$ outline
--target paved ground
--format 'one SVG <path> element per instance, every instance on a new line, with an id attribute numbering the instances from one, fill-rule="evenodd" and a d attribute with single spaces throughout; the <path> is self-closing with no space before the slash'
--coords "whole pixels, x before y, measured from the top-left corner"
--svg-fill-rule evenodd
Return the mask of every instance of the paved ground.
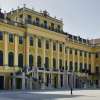
<path id="1" fill-rule="evenodd" d="M 44 90 L 46 91 L 0 91 L 0 100 L 100 100 L 100 90 L 75 90 L 74 89 L 73 94 L 71 97 L 70 92 L 71 91 L 60 90 L 62 91 L 58 90 L 52 90 L 48 91 Z"/>

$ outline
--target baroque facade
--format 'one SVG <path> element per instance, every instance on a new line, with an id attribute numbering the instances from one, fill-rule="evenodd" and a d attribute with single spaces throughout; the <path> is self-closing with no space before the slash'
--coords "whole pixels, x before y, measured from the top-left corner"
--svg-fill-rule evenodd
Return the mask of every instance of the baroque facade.
<path id="1" fill-rule="evenodd" d="M 46 10 L 45 11 L 37 12 L 31 9 L 24 7 L 23 8 L 19 8 L 15 10 L 11 11 L 7 13 L 2 13 L 0 10 L 0 89 L 42 89 L 63 88 L 71 88 L 69 87 L 78 88 L 93 88 L 100 87 L 100 39 L 89 40 L 81 38 L 82 37 L 72 35 L 67 33 L 63 31 L 63 23 L 62 21 L 57 19 L 50 16 Z"/>

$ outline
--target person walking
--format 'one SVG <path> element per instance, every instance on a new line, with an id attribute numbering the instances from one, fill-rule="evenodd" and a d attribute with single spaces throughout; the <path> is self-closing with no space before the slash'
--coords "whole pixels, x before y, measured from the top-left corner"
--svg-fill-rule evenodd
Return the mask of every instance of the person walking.
<path id="1" fill-rule="evenodd" d="M 73 93 L 72 94 L 73 91 L 72 86 L 71 88 L 71 96 Z"/>

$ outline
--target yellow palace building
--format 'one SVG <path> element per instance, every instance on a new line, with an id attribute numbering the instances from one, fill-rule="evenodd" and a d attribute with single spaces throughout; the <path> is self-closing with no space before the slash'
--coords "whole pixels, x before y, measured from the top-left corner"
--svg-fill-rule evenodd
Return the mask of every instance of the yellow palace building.
<path id="1" fill-rule="evenodd" d="M 7 13 L 2 13 L 0 9 L 0 89 L 43 89 L 64 88 L 71 88 L 69 87 L 78 88 L 93 88 L 100 87 L 100 39 L 89 40 L 81 38 L 82 37 L 72 35 L 67 33 L 63 31 L 63 24 L 62 20 L 59 20 L 56 18 L 51 17 L 47 11 L 43 11 L 37 12 L 32 9 L 27 8 L 24 6 L 23 8 L 19 8 L 15 10 L 13 10 Z"/>

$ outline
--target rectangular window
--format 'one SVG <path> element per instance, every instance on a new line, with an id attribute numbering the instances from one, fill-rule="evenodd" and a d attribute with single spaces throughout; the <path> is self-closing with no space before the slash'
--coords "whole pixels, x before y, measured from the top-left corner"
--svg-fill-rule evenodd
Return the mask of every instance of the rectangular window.
<path id="1" fill-rule="evenodd" d="M 84 56 L 87 57 L 87 52 L 84 52 Z"/>
<path id="2" fill-rule="evenodd" d="M 62 44 L 60 44 L 59 49 L 61 53 L 62 51 Z"/>
<path id="3" fill-rule="evenodd" d="M 99 54 L 97 52 L 95 55 L 96 58 L 99 58 Z"/>
<path id="4" fill-rule="evenodd" d="M 41 41 L 42 40 L 38 39 L 38 47 L 41 48 Z"/>
<path id="5" fill-rule="evenodd" d="M 19 44 L 23 44 L 23 36 L 19 36 Z"/>
<path id="6" fill-rule="evenodd" d="M 81 62 L 80 65 L 80 72 L 82 72 L 83 67 L 82 69 L 83 66 Z"/>
<path id="7" fill-rule="evenodd" d="M 71 60 L 70 62 L 69 71 L 73 71 L 73 64 Z"/>
<path id="8" fill-rule="evenodd" d="M 91 64 L 89 64 L 89 68 L 87 69 L 89 69 L 89 73 L 91 73 Z"/>
<path id="9" fill-rule="evenodd" d="M 91 53 L 89 53 L 89 58 L 91 58 Z"/>
<path id="10" fill-rule="evenodd" d="M 33 37 L 30 37 L 30 46 L 33 46 Z"/>
<path id="11" fill-rule="evenodd" d="M 55 52 L 56 48 L 56 43 L 53 43 L 53 49 Z"/>
<path id="12" fill-rule="evenodd" d="M 9 42 L 13 42 L 14 40 L 14 35 L 10 33 L 9 36 Z"/>
<path id="13" fill-rule="evenodd" d="M 75 63 L 75 72 L 79 71 L 78 70 L 78 65 L 76 61 Z"/>
<path id="14" fill-rule="evenodd" d="M 75 55 L 77 55 L 77 50 L 75 50 Z"/>
<path id="15" fill-rule="evenodd" d="M 65 64 L 65 70 L 68 70 L 67 61 L 66 59 Z"/>
<path id="16" fill-rule="evenodd" d="M 65 53 L 67 54 L 67 46 L 65 49 Z"/>
<path id="17" fill-rule="evenodd" d="M 0 32 L 0 40 L 3 40 L 3 32 Z"/>
<path id="18" fill-rule="evenodd" d="M 49 41 L 46 41 L 46 49 L 49 49 Z"/>
<path id="19" fill-rule="evenodd" d="M 82 51 L 80 51 L 80 56 L 82 56 Z"/>
<path id="20" fill-rule="evenodd" d="M 70 54 L 72 54 L 72 49 L 70 49 Z"/>

